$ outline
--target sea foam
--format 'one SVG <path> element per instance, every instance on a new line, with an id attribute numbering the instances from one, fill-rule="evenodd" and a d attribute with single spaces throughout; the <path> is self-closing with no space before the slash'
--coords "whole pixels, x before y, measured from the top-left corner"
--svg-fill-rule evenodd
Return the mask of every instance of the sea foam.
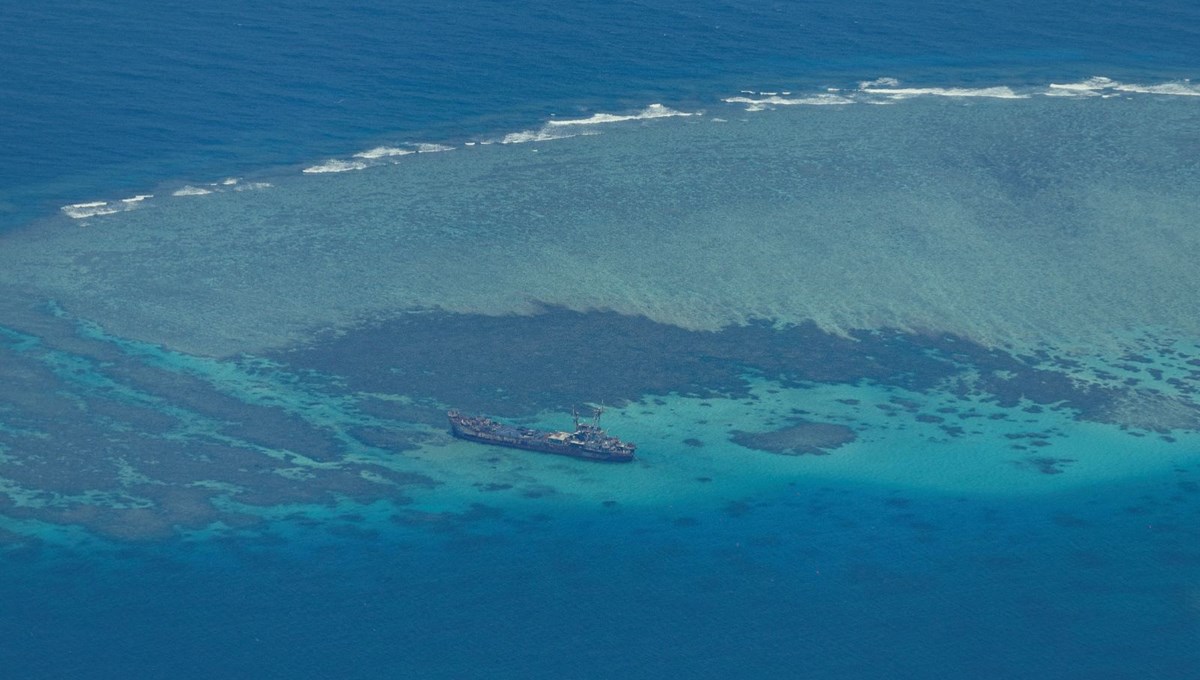
<path id="1" fill-rule="evenodd" d="M 797 97 L 782 96 L 777 94 L 755 97 L 745 96 L 731 97 L 721 100 L 726 103 L 746 105 L 746 111 L 759 111 L 769 107 L 780 106 L 811 106 L 834 105 L 846 105 L 856 103 L 853 99 L 843 96 L 832 94 L 817 94 L 809 96 Z"/>
<path id="2" fill-rule="evenodd" d="M 359 170 L 381 165 L 381 161 L 421 153 L 432 153 L 450 151 L 455 147 L 447 145 L 434 143 L 413 143 L 408 148 L 393 146 L 379 146 L 353 154 L 354 160 L 330 159 L 322 163 L 305 168 L 303 172 L 307 174 L 315 174 L 338 173 Z"/>
<path id="3" fill-rule="evenodd" d="M 125 212 L 136 208 L 148 199 L 153 198 L 153 194 L 140 194 L 131 197 L 114 201 L 93 201 L 67 205 L 60 208 L 61 212 L 74 219 L 82 219 Z"/>
<path id="4" fill-rule="evenodd" d="M 272 183 L 266 182 L 247 182 L 249 183 L 240 184 L 233 189 L 238 192 L 247 191 L 255 191 L 270 188 L 274 186 Z"/>
<path id="5" fill-rule="evenodd" d="M 1180 81 L 1155 85 L 1120 84 L 1114 88 L 1119 91 L 1146 94 L 1181 96 L 1200 96 L 1200 85 L 1189 81 Z"/>
<path id="6" fill-rule="evenodd" d="M 323 163 L 303 169 L 303 173 L 311 174 L 337 173 L 357 170 L 361 170 L 367 167 L 367 164 L 360 161 L 348 161 L 336 159 L 331 159 Z"/>
<path id="7" fill-rule="evenodd" d="M 567 132 L 559 128 L 554 128 L 547 126 L 537 130 L 529 130 L 507 134 L 499 140 L 501 144 L 516 144 L 534 142 L 540 142 L 571 138 L 578 135 L 597 134 L 593 132 L 588 131 L 578 132 Z"/>
<path id="8" fill-rule="evenodd" d="M 639 120 L 646 120 L 673 117 L 684 117 L 698 115 L 697 113 L 683 112 L 669 108 L 661 104 L 656 103 L 648 106 L 641 111 L 633 114 L 619 114 L 597 113 L 587 118 L 577 119 L 554 119 L 547 121 L 547 125 L 555 126 L 595 125 Z"/>
<path id="9" fill-rule="evenodd" d="M 94 201 L 67 205 L 60 208 L 63 213 L 75 219 L 79 219 L 101 215 L 113 214 L 126 209 L 121 207 L 113 205 L 105 201 Z"/>
<path id="10" fill-rule="evenodd" d="M 1179 96 L 1200 96 L 1200 84 L 1193 83 L 1189 80 L 1185 80 L 1154 84 L 1123 83 L 1103 76 L 1096 76 L 1077 83 L 1051 83 L 1046 94 L 1053 96 L 1102 96 L 1106 93 L 1122 93 Z"/>
<path id="11" fill-rule="evenodd" d="M 354 154 L 355 158 L 371 160 L 384 158 L 397 157 L 417 153 L 416 150 L 397 147 L 385 146 L 379 146 L 368 150 Z"/>
<path id="12" fill-rule="evenodd" d="M 1025 99 L 1030 95 L 1018 93 L 1008 86 L 997 86 L 981 88 L 946 87 L 918 87 L 878 86 L 870 83 L 866 83 L 859 88 L 861 92 L 895 98 L 901 98 L 922 96 L 961 97 L 980 97 L 1006 99 Z"/>
<path id="13" fill-rule="evenodd" d="M 845 91 L 835 88 L 827 88 L 825 92 L 792 96 L 791 92 L 741 90 L 738 96 L 722 98 L 725 103 L 743 105 L 747 111 L 755 112 L 777 107 L 801 105 L 890 104 L 900 100 L 926 96 L 953 98 L 1027 99 L 1033 96 L 1064 97 L 1102 97 L 1107 98 L 1132 95 L 1200 96 L 1200 84 L 1187 80 L 1150 84 L 1126 83 L 1102 76 L 1095 76 L 1075 83 L 1052 83 L 1042 86 L 1023 86 L 995 85 L 984 87 L 931 86 L 903 86 L 897 78 L 886 77 L 860 82 L 854 91 Z"/>
<path id="14" fill-rule="evenodd" d="M 213 193 L 213 190 L 208 188 L 198 187 L 191 185 L 187 185 L 176 190 L 172 194 L 172 196 L 180 197 L 208 195 Z"/>

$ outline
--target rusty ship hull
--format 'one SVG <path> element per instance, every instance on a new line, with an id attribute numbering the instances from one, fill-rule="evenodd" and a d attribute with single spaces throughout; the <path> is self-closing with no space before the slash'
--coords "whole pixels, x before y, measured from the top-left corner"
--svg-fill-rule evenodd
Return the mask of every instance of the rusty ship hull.
<path id="1" fill-rule="evenodd" d="M 547 453 L 600 462 L 631 462 L 637 446 L 608 435 L 596 425 L 580 424 L 577 419 L 575 432 L 545 431 L 505 424 L 485 417 L 465 415 L 451 410 L 448 414 L 452 434 L 461 439 L 492 445 Z"/>

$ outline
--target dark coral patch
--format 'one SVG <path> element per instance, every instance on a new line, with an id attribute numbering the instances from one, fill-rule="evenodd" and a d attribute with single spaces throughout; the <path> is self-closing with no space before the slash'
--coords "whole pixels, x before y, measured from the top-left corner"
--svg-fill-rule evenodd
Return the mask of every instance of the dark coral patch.
<path id="1" fill-rule="evenodd" d="M 965 429 L 958 426 L 942 425 L 938 428 L 950 437 L 959 437 L 965 434 Z"/>
<path id="2" fill-rule="evenodd" d="M 526 498 L 535 499 L 542 498 L 556 494 L 558 492 L 552 487 L 541 485 L 535 485 L 522 490 L 520 495 Z"/>
<path id="3" fill-rule="evenodd" d="M 583 402 L 625 403 L 651 395 L 731 396 L 749 398 L 748 370 L 793 386 L 810 382 L 851 382 L 867 379 L 917 390 L 931 387 L 958 370 L 958 366 L 912 347 L 914 336 L 888 331 L 865 333 L 852 338 L 825 333 L 811 323 L 782 329 L 767 323 L 754 323 L 713 332 L 692 331 L 638 317 L 600 311 L 584 313 L 550 307 L 532 315 L 495 317 L 434 312 L 406 315 L 320 336 L 308 345 L 273 354 L 275 360 L 343 378 L 350 389 L 365 392 L 419 395 L 468 410 L 511 416 L 529 415 L 544 410 L 564 410 Z"/>
<path id="4" fill-rule="evenodd" d="M 1014 461 L 1014 465 L 1021 468 L 1032 468 L 1042 474 L 1053 475 L 1061 474 L 1066 471 L 1062 468 L 1072 463 L 1076 462 L 1076 459 L 1068 458 L 1036 457 L 1031 457 L 1018 461 Z"/>
<path id="5" fill-rule="evenodd" d="M 1052 516 L 1052 521 L 1056 524 L 1060 526 L 1072 528 L 1082 528 L 1090 526 L 1090 522 L 1076 516 L 1064 513 L 1059 513 Z"/>
<path id="6" fill-rule="evenodd" d="M 484 521 L 496 521 L 503 518 L 504 513 L 502 509 L 474 502 L 467 510 L 460 512 L 428 512 L 416 510 L 405 510 L 392 515 L 390 519 L 392 523 L 404 526 L 427 528 L 438 532 L 447 533 L 461 532 L 472 524 Z"/>
<path id="7" fill-rule="evenodd" d="M 751 506 L 747 503 L 743 501 L 731 501 L 725 505 L 723 510 L 725 514 L 731 517 L 743 517 L 751 511 Z"/>
<path id="8" fill-rule="evenodd" d="M 317 334 L 309 345 L 274 353 L 266 365 L 251 357 L 224 362 L 241 376 L 258 377 L 257 370 L 288 373 L 314 399 L 355 400 L 356 411 L 386 421 L 380 426 L 344 423 L 342 430 L 302 416 L 286 403 L 244 398 L 207 377 L 126 351 L 124 343 L 84 336 L 69 318 L 10 306 L 7 322 L 14 331 L 0 338 L 0 381 L 8 386 L 0 442 L 12 454 L 0 463 L 0 475 L 33 492 L 72 494 L 121 490 L 131 472 L 154 481 L 137 490 L 145 505 L 121 508 L 21 509 L 22 517 L 79 525 L 114 536 L 149 537 L 219 521 L 231 525 L 252 520 L 214 510 L 213 499 L 223 495 L 246 505 L 331 504 L 339 499 L 403 501 L 403 486 L 433 484 L 432 480 L 346 460 L 348 440 L 398 453 L 422 444 L 421 425 L 444 429 L 444 405 L 507 416 L 525 416 L 591 401 L 615 404 L 638 400 L 663 406 L 665 395 L 748 399 L 753 375 L 796 388 L 818 383 L 869 383 L 918 392 L 944 389 L 977 402 L 982 394 L 1003 408 L 1072 409 L 1083 418 L 1111 422 L 1130 418 L 1127 404 L 1159 405 L 1127 387 L 1082 386 L 1060 371 L 1078 368 L 1046 354 L 1022 357 L 950 336 L 885 330 L 832 335 L 810 324 L 782 328 L 762 321 L 712 332 L 697 332 L 611 312 L 576 312 L 550 307 L 532 315 L 491 317 L 440 312 L 402 314 L 392 319 Z M 799 409 L 787 427 L 766 432 L 732 432 L 734 442 L 783 455 L 824 454 L 855 438 L 848 426 L 812 422 Z M 934 415 L 919 412 L 917 401 L 898 398 L 880 406 L 896 418 L 915 418 L 953 436 L 988 416 L 939 407 Z M 1032 456 L 1015 464 L 1045 474 L 1060 474 L 1072 460 Z M 1022 433 L 1011 442 L 1031 453 L 1061 432 Z M 1143 357 L 1129 356 L 1129 368 L 1149 372 Z M 1195 408 L 1176 419 L 1184 424 L 1198 422 Z M 520 490 L 538 497 L 553 490 L 535 487 Z M 1175 382 L 1180 392 L 1195 393 L 1194 384 Z M 1149 422 L 1130 435 L 1154 431 Z M 682 445 L 696 447 L 703 442 L 689 437 Z"/>
<path id="9" fill-rule="evenodd" d="M 733 431 L 731 438 L 735 443 L 745 447 L 777 454 L 793 456 L 806 455 L 825 455 L 844 444 L 854 441 L 856 436 L 851 428 L 839 424 L 812 422 L 805 421 L 777 430 L 765 432 L 755 432 Z"/>
<path id="10" fill-rule="evenodd" d="M 418 448 L 420 441 L 427 438 L 427 436 L 398 428 L 366 427 L 356 427 L 348 430 L 348 434 L 363 444 L 393 452 L 399 452 Z"/>

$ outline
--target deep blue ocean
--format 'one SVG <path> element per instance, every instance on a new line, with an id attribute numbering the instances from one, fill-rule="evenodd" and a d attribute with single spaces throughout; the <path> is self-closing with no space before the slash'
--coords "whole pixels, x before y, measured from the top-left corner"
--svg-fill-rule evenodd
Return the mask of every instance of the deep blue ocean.
<path id="1" fill-rule="evenodd" d="M 1200 4 L 1180 1 L 963 2 L 703 0 L 628 1 L 179 3 L 44 0 L 0 12 L 0 676 L 12 678 L 738 678 L 1200 679 L 1200 279 Z M 453 407 L 547 428 L 567 428 L 572 405 L 605 403 L 610 432 L 639 443 L 638 462 L 609 466 L 458 442 L 447 436 L 443 411 Z"/>
<path id="2" fill-rule="evenodd" d="M 163 179 L 253 172 L 345 151 L 380 137 L 400 135 L 451 139 L 534 124 L 547 116 L 584 110 L 639 107 L 655 100 L 674 105 L 705 104 L 738 91 L 842 86 L 886 75 L 933 86 L 1074 80 L 1095 75 L 1158 81 L 1192 77 L 1199 53 L 1195 7 L 1185 2 L 974 3 L 804 2 L 577 2 L 355 3 L 297 2 L 266 8 L 243 3 L 51 2 L 9 8 L 0 31 L 5 76 L 0 82 L 3 209 L 8 224 L 69 203 L 149 188 Z"/>

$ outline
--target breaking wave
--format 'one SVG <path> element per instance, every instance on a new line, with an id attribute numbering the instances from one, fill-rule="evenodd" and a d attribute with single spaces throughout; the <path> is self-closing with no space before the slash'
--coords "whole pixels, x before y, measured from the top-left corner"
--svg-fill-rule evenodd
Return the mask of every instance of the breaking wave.
<path id="1" fill-rule="evenodd" d="M 180 197 L 189 196 L 198 196 L 212 194 L 213 190 L 208 188 L 198 187 L 190 185 L 186 185 L 172 193 L 172 196 Z"/>
<path id="2" fill-rule="evenodd" d="M 1052 96 L 1113 96 L 1118 93 L 1187 96 L 1200 96 L 1200 84 L 1193 83 L 1189 80 L 1176 81 L 1151 85 L 1123 83 L 1106 77 L 1097 76 L 1077 83 L 1051 83 L 1046 94 Z"/>
<path id="3" fill-rule="evenodd" d="M 598 134 L 594 132 L 569 133 L 548 126 L 537 130 L 530 130 L 506 134 L 500 141 L 501 144 L 514 144 L 534 142 L 540 142 L 571 138 L 583 134 Z"/>
<path id="4" fill-rule="evenodd" d="M 354 158 L 366 159 L 371 160 L 409 155 L 417 152 L 416 150 L 397 147 L 379 146 L 368 150 L 354 154 Z"/>
<path id="5" fill-rule="evenodd" d="M 312 174 L 337 173 L 365 169 L 368 164 L 358 161 L 347 161 L 336 159 L 331 159 L 323 163 L 303 169 L 303 173 Z"/>
<path id="6" fill-rule="evenodd" d="M 1028 98 L 1030 94 L 1019 94 L 1009 87 L 1003 86 L 980 88 L 952 88 L 930 87 L 923 88 L 889 87 L 880 87 L 864 83 L 860 88 L 859 92 L 887 96 L 893 98 L 903 98 L 927 95 L 932 96 L 955 97 L 981 97 L 1011 99 L 1021 99 Z"/>
<path id="7" fill-rule="evenodd" d="M 751 96 L 742 96 L 726 98 L 721 101 L 732 104 L 745 104 L 748 111 L 759 111 L 771 106 L 790 106 L 805 105 L 809 106 L 832 105 L 844 105 L 856 103 L 853 99 L 838 94 L 819 94 L 802 97 L 790 97 L 772 93 L 757 93 L 758 98 Z"/>
<path id="8" fill-rule="evenodd" d="M 577 119 L 552 119 L 546 122 L 548 126 L 556 126 L 596 125 L 639 120 L 647 120 L 672 117 L 687 117 L 701 114 L 680 111 L 672 109 L 661 104 L 656 103 L 648 106 L 640 112 L 625 115 L 604 113 L 596 113 L 587 118 Z"/>
<path id="9" fill-rule="evenodd" d="M 888 104 L 907 99 L 921 97 L 1024 99 L 1041 96 L 1056 97 L 1112 97 L 1138 95 L 1183 96 L 1200 96 L 1200 84 L 1185 80 L 1153 84 L 1124 83 L 1102 76 L 1096 76 L 1079 82 L 1029 86 L 998 85 L 982 87 L 905 86 L 896 78 L 884 77 L 862 82 L 853 90 L 829 89 L 824 92 L 798 95 L 787 92 L 770 92 L 742 91 L 740 95 L 723 99 L 724 103 L 744 105 L 747 111 L 755 112 L 779 106 L 846 104 Z"/>
<path id="10" fill-rule="evenodd" d="M 107 215 L 133 210 L 149 198 L 153 198 L 153 194 L 141 194 L 131 197 L 114 201 L 93 201 L 67 205 L 60 208 L 61 212 L 74 219 L 83 219 L 91 217 Z"/>
<path id="11" fill-rule="evenodd" d="M 755 112 L 781 107 L 830 106 L 897 104 L 909 99 L 929 97 L 1021 100 L 1036 97 L 1098 97 L 1171 96 L 1200 97 L 1200 84 L 1187 79 L 1150 84 L 1121 82 L 1105 76 L 1095 76 L 1075 82 L 1053 82 L 1043 85 L 995 85 L 977 87 L 909 85 L 892 76 L 861 81 L 849 88 L 830 87 L 808 92 L 795 92 L 788 90 L 742 90 L 739 94 L 720 99 L 722 103 Z M 539 127 L 511 132 L 485 140 L 464 142 L 464 146 L 535 143 L 599 134 L 606 125 L 630 122 L 699 116 L 705 112 L 677 110 L 659 102 L 629 113 L 598 112 L 582 118 L 550 118 Z M 302 168 L 306 175 L 342 173 L 395 163 L 401 157 L 454 150 L 454 145 L 428 142 L 409 142 L 396 145 L 379 145 L 353 154 L 348 158 L 333 158 Z M 142 195 L 115 201 L 90 201 L 61 206 L 60 211 L 69 218 L 80 219 L 128 211 L 150 196 Z M 236 176 L 214 182 L 180 186 L 169 194 L 174 197 L 195 197 L 228 190 L 242 191 L 269 188 L 271 184 L 264 182 L 241 183 Z M 716 116 L 712 120 L 723 123 L 727 118 Z"/>

